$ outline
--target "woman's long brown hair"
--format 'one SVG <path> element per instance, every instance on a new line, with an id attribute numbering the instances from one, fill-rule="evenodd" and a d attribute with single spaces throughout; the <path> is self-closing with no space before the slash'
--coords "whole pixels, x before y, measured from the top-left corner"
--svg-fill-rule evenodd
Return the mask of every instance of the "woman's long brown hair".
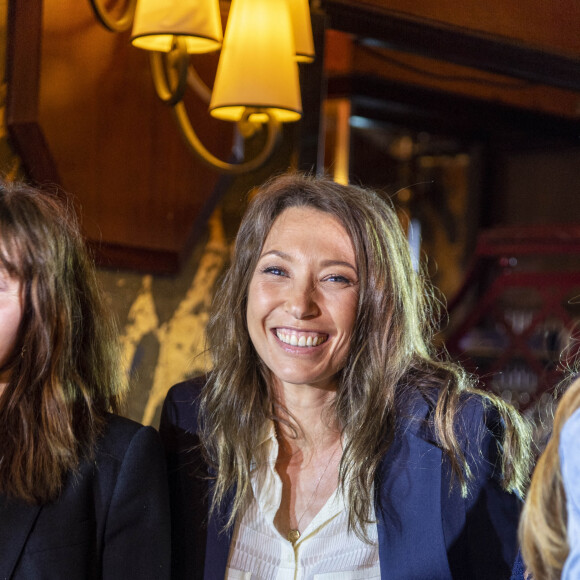
<path id="1" fill-rule="evenodd" d="M 0 494 L 30 502 L 44 503 L 57 498 L 67 475 L 76 469 L 82 457 L 91 455 L 108 411 L 118 411 L 124 396 L 124 382 L 120 378 L 116 328 L 103 303 L 93 263 L 87 252 L 72 206 L 60 195 L 45 193 L 23 183 L 0 182 L 0 267 L 21 283 L 23 312 L 14 351 L 1 368 L 9 373 L 9 380 L 0 397 Z"/>
<path id="2" fill-rule="evenodd" d="M 395 434 L 395 427 L 406 402 L 419 394 L 431 399 L 436 440 L 448 458 L 464 494 L 470 474 L 455 428 L 455 418 L 469 393 L 486 399 L 497 411 L 505 426 L 502 460 L 504 488 L 522 492 L 526 486 L 530 455 L 527 424 L 513 408 L 492 396 L 474 389 L 471 380 L 461 368 L 432 347 L 432 338 L 439 315 L 438 303 L 426 278 L 413 270 L 407 242 L 394 208 L 376 193 L 359 187 L 340 185 L 328 179 L 288 173 L 265 184 L 251 202 L 239 230 L 230 269 L 216 292 L 214 311 L 207 329 L 209 346 L 214 365 L 202 397 L 200 416 L 203 449 L 216 474 L 213 501 L 214 508 L 235 488 L 233 508 L 228 524 L 232 524 L 250 493 L 250 473 L 253 465 L 265 459 L 255 456 L 267 419 L 282 420 L 280 414 L 272 411 L 274 399 L 268 376 L 252 345 L 247 331 L 246 314 L 248 287 L 266 237 L 275 219 L 288 207 L 311 207 L 330 214 L 341 222 L 351 237 L 356 255 L 360 286 L 357 320 L 344 370 L 340 373 L 338 390 L 333 409 L 348 443 L 344 451 L 340 468 L 341 486 L 347 481 L 350 526 L 363 536 L 372 501 L 371 490 L 378 467 Z"/>

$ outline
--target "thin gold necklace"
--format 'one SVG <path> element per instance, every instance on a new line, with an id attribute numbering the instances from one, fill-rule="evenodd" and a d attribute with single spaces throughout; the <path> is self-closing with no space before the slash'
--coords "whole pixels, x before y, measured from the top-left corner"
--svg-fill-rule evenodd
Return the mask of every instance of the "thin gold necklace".
<path id="1" fill-rule="evenodd" d="M 311 496 L 302 514 L 298 520 L 295 528 L 292 528 L 288 531 L 287 538 L 294 546 L 301 536 L 301 533 L 299 529 L 301 522 L 304 516 L 311 506 L 315 499 L 322 480 L 324 477 L 336 453 L 340 446 L 339 444 L 335 449 L 331 455 L 328 462 L 318 480 Z"/>

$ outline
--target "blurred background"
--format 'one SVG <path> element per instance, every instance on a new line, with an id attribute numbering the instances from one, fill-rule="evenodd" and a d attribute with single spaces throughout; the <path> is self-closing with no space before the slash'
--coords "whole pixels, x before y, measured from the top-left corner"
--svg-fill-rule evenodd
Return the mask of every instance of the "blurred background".
<path id="1" fill-rule="evenodd" d="M 211 361 L 204 350 L 204 331 L 215 286 L 228 261 L 231 245 L 251 189 L 275 173 L 294 168 L 376 188 L 395 203 L 417 261 L 424 261 L 449 310 L 439 338 L 452 355 L 480 377 L 482 386 L 501 395 L 538 421 L 538 439 L 550 424 L 545 410 L 570 361 L 576 357 L 580 303 L 580 4 L 574 0 L 506 2 L 394 0 L 303 0 L 164 1 L 170 18 L 149 0 L 73 0 L 0 0 L 0 64 L 2 68 L 0 170 L 10 178 L 21 178 L 72 197 L 99 265 L 99 274 L 120 324 L 127 376 L 133 388 L 126 415 L 156 426 L 165 393 L 172 384 L 208 370 Z M 154 52 L 131 44 L 161 34 L 168 45 L 153 44 Z M 193 55 L 184 40 L 190 37 L 214 42 Z M 198 15 L 214 32 L 194 32 Z M 237 39 L 239 21 L 246 35 Z"/>

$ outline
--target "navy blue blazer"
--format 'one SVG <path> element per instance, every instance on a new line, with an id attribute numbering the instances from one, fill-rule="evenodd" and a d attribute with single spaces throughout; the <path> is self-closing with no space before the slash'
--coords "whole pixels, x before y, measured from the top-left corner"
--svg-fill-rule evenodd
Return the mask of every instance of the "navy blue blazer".
<path id="1" fill-rule="evenodd" d="M 158 434 L 154 429 L 114 415 L 109 415 L 105 432 L 99 440 L 93 461 L 83 460 L 77 474 L 70 474 L 58 499 L 51 504 L 33 505 L 0 496 L 0 580 L 103 579 L 164 579 L 170 577 L 170 517 L 165 460 Z"/>
<path id="2" fill-rule="evenodd" d="M 458 485 L 452 486 L 449 463 L 434 441 L 429 420 L 432 408 L 421 396 L 412 404 L 378 470 L 375 483 L 376 494 L 375 509 L 377 520 L 381 577 L 390 580 L 441 580 L 445 579 L 488 580 L 508 579 L 517 551 L 517 528 L 521 502 L 517 497 L 502 490 L 499 484 L 498 432 L 501 426 L 476 395 L 466 400 L 458 422 L 462 445 L 474 476 L 466 499 L 462 496 Z M 233 530 L 222 531 L 232 503 L 226 501 L 215 516 L 208 520 L 209 479 L 198 447 L 197 427 L 198 399 L 203 380 L 198 379 L 178 384 L 170 389 L 163 408 L 160 431 L 168 459 L 173 538 L 172 579 L 224 579 Z"/>
<path id="3" fill-rule="evenodd" d="M 533 580 L 530 575 L 529 578 L 526 572 L 526 568 L 520 551 L 518 554 L 512 570 L 512 574 L 510 580 L 528 580 L 526 579 Z"/>

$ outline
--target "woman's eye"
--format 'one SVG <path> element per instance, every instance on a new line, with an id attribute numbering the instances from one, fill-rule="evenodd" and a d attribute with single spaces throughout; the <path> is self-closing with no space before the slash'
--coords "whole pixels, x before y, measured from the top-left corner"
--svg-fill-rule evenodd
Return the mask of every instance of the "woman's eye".
<path id="1" fill-rule="evenodd" d="M 344 276 L 340 275 L 330 275 L 325 278 L 326 281 L 338 283 L 343 284 L 351 284 L 351 280 L 348 278 Z"/>
<path id="2" fill-rule="evenodd" d="M 262 272 L 266 274 L 271 274 L 277 276 L 285 276 L 286 272 L 281 268 L 273 266 L 269 267 L 267 267 L 262 270 Z"/>

